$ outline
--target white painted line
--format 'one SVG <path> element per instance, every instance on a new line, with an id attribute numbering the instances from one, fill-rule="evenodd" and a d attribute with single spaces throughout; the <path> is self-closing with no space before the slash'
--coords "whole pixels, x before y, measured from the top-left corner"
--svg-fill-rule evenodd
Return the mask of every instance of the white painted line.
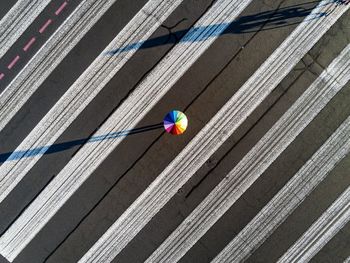
<path id="1" fill-rule="evenodd" d="M 343 262 L 346 263 L 350 263 L 350 256 Z"/>
<path id="2" fill-rule="evenodd" d="M 315 255 L 328 243 L 330 239 L 334 237 L 350 220 L 350 186 L 344 192 L 322 215 L 303 235 L 278 261 L 279 263 L 300 262 L 309 262 L 313 257 Z"/>
<path id="3" fill-rule="evenodd" d="M 197 207 L 163 243 L 150 257 L 146 262 L 177 262 L 217 221 L 259 177 L 269 166 L 288 146 L 305 127 L 309 124 L 331 99 L 350 79 L 350 44 L 344 51 L 320 76 L 304 93 L 266 134 L 247 154 L 237 165 Z"/>
<path id="4" fill-rule="evenodd" d="M 0 60 L 4 55 L 35 19 L 43 10 L 49 3 L 52 0 L 19 0 L 1 20 L 0 23 Z"/>
<path id="5" fill-rule="evenodd" d="M 33 158 L 18 157 L 18 152 L 52 144 L 74 119 L 68 112 L 63 120 L 60 116 L 64 110 L 74 111 L 80 105 L 80 112 L 76 111 L 76 117 L 110 79 L 127 61 L 136 51 L 139 47 L 155 30 L 161 24 L 156 20 L 163 21 L 167 16 L 173 10 L 180 4 L 182 0 L 173 0 L 165 5 L 171 11 L 166 11 L 164 15 L 160 13 L 151 18 L 146 15 L 148 11 L 154 9 L 159 4 L 160 0 L 151 0 L 145 8 L 146 14 L 140 13 L 111 43 L 105 50 L 108 51 L 126 46 L 131 43 L 140 43 L 131 50 L 112 56 L 100 55 L 65 95 L 18 147 L 10 158 L 0 168 L 0 203 L 39 159 L 40 155 Z M 47 43 L 43 46 L 14 80 L 8 86 L 0 96 L 0 131 L 6 125 L 69 52 L 116 0 L 84 0 L 65 21 Z M 66 107 L 76 95 L 79 100 L 77 104 L 72 103 L 71 107 Z M 56 126 L 52 123 L 54 119 L 60 123 Z M 68 119 L 64 126 L 60 124 Z M 156 11 L 162 10 L 159 7 Z M 98 73 L 98 68 L 102 73 Z M 59 130 L 56 133 L 55 128 Z M 46 146 L 43 151 L 47 150 Z"/>
<path id="6" fill-rule="evenodd" d="M 104 54 L 113 49 L 127 46 L 132 43 L 139 43 L 137 47 L 127 52 L 120 53 L 113 56 L 107 55 L 98 56 L 95 60 L 88 68 L 69 89 L 39 123 L 8 159 L 10 159 L 0 166 L 0 203 L 9 193 L 42 156 L 42 155 L 49 147 L 44 147 L 41 154 L 29 157 L 25 156 L 26 150 L 34 149 L 43 146 L 51 145 L 75 119 L 113 76 L 122 67 L 141 45 L 161 24 L 183 0 L 173 0 L 163 4 L 161 0 L 151 0 L 143 8 L 128 24 L 105 49 L 101 54 Z M 25 86 L 20 81 L 15 85 L 20 91 L 21 96 L 17 96 L 19 100 L 34 90 L 30 90 L 40 81 L 40 77 L 39 73 L 46 74 L 47 70 L 45 65 L 40 71 L 35 71 L 36 79 L 31 76 L 24 80 Z M 108 4 L 103 0 L 98 1 L 92 0 L 88 0 L 89 5 L 93 10 L 88 17 L 84 17 L 86 21 L 92 22 L 90 16 L 91 14 L 95 19 L 97 15 L 95 12 L 101 12 L 101 4 L 106 12 Z M 12 112 L 18 109 L 17 105 L 25 102 L 15 100 L 6 112 Z M 49 64 L 49 68 L 57 61 L 57 57 L 52 58 L 50 55 L 50 60 L 55 59 Z M 91 10 L 83 5 L 86 11 Z M 76 10 L 82 10 L 79 6 Z M 36 69 L 44 63 L 40 63 Z M 116 0 L 111 0 L 110 4 Z M 73 34 L 75 40 L 77 36 Z M 56 51 L 61 51 L 59 47 Z M 0 101 L 4 97 L 0 96 Z M 10 96 L 11 92 L 6 94 Z M 81 16 L 77 16 L 81 20 Z M 30 84 L 34 86 L 26 86 Z"/>
<path id="7" fill-rule="evenodd" d="M 310 15 L 314 18 L 314 13 L 333 11 L 327 16 L 312 20 L 299 26 L 285 42 L 274 53 L 202 130 L 140 196 L 107 231 L 84 256 L 80 262 L 108 262 L 113 259 L 177 192 L 218 148 L 277 85 L 329 28 L 349 7 L 336 5 L 333 1 L 322 1 L 319 7 Z M 75 160 L 64 169 L 84 169 L 85 173 L 99 164 L 93 163 L 99 155 L 107 156 L 115 147 L 111 147 L 114 142 L 101 142 L 98 153 L 93 151 L 91 146 L 83 147 L 79 154 L 75 156 L 79 161 L 77 166 L 73 166 Z M 140 102 L 135 94 L 105 123 L 97 133 L 107 133 L 115 129 L 121 129 L 116 123 L 123 115 L 118 111 L 130 112 L 132 107 Z M 149 94 L 146 89 L 143 94 Z"/>
<path id="8" fill-rule="evenodd" d="M 167 1 L 157 0 L 151 0 L 145 5 L 106 48 L 101 54 L 105 54 L 109 51 L 118 48 L 122 48 L 134 43 L 138 43 L 132 50 L 114 55 L 115 56 L 105 55 L 99 56 L 79 78 L 62 97 L 50 111 L 21 144 L 18 149 L 31 149 L 37 145 L 49 145 L 53 143 L 83 110 L 89 103 L 129 59 L 136 51 L 155 31 L 165 20 L 180 4 L 183 0 L 171 0 Z M 2 201 L 40 158 L 38 154 L 35 158 L 19 158 L 15 157 L 13 161 L 6 161 L 0 168 L 0 200 Z M 17 239 L 13 240 L 20 243 L 11 248 L 12 242 L 7 243 L 6 238 L 6 234 L 1 237 L 0 242 L 0 253 L 4 255 L 10 261 L 14 259 L 36 234 L 46 222 L 42 222 L 37 227 L 36 232 L 32 231 L 30 235 L 25 236 L 25 240 Z M 108 6 L 105 0 L 98 1 L 94 0 L 89 0 L 88 3 L 98 3 L 93 5 L 95 10 L 91 15 L 96 18 L 98 12 L 106 11 Z M 91 22 L 90 16 L 83 18 Z M 48 218 L 54 214 L 45 213 Z M 108 2 L 111 4 L 114 0 Z M 16 155 L 17 149 L 13 155 Z M 47 151 L 47 147 L 43 150 Z M 80 15 L 79 20 L 82 19 Z"/>
<path id="9" fill-rule="evenodd" d="M 350 152 L 350 118 L 348 118 L 327 141 L 297 173 L 251 221 L 247 225 L 217 256 L 212 262 L 218 263 L 223 262 L 241 262 L 246 260 L 286 219 L 318 185 L 336 165 L 339 162 Z"/>
<path id="10" fill-rule="evenodd" d="M 185 36 L 180 44 L 171 51 L 144 80 L 115 113 L 109 119 L 94 136 L 100 136 L 118 130 L 125 130 L 132 129 L 215 40 L 251 1 L 251 0 L 240 1 L 222 0 L 216 3 Z M 14 258 L 48 221 L 108 155 L 122 140 L 118 138 L 112 141 L 102 141 L 88 144 L 79 151 L 70 162 L 55 178 L 4 235 L 1 239 L 3 247 L 0 243 L 0 251 L 9 258 Z M 104 56 L 91 66 L 70 89 L 38 125 L 28 137 L 27 144 L 21 144 L 20 149 L 36 148 L 35 145 L 51 145 L 58 137 L 112 77 L 120 67 L 115 57 Z M 141 11 L 137 19 L 129 23 L 130 28 L 120 33 L 121 37 L 136 31 L 137 37 L 128 41 L 123 39 L 107 47 L 106 51 L 127 46 L 134 43 L 142 43 L 165 19 L 181 1 L 159 1 L 151 1 L 147 8 Z M 40 156 L 20 160 L 23 165 L 19 168 L 19 162 L 11 167 L 10 162 L 5 162 L 0 168 L 0 175 L 4 175 L 7 182 L 3 189 L 8 193 L 40 157 Z M 40 220 L 34 219 L 41 216 Z"/>
<path id="11" fill-rule="evenodd" d="M 5 90 L 0 95 L 0 131 L 4 128 L 52 72 L 57 66 L 75 46 L 92 27 L 103 15 L 116 0 L 83 0 L 71 14 L 53 34 L 49 39 L 36 53 L 27 64 L 7 86 Z M 49 19 L 40 30 L 42 32 L 47 28 Z"/>

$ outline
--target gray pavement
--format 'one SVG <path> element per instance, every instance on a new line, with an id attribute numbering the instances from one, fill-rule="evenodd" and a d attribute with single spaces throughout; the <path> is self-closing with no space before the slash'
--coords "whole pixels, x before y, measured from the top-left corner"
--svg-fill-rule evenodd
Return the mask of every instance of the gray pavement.
<path id="1" fill-rule="evenodd" d="M 185 112 L 189 120 L 188 130 L 181 136 L 172 136 L 159 129 L 127 136 L 103 162 L 16 258 L 13 262 L 77 262 L 143 192 L 249 78 L 310 12 L 319 3 L 302 0 L 252 1 L 239 17 L 186 72 L 171 89 L 146 115 L 136 126 L 141 127 L 160 123 L 167 112 L 172 109 L 179 109 Z M 112 262 L 143 262 L 153 253 L 225 176 L 263 136 L 290 107 L 350 41 L 350 14 L 348 10 L 302 59 L 274 90 L 177 193 L 115 258 Z M 180 262 L 210 262 L 250 221 L 303 165 L 350 114 L 350 84 L 347 84 L 266 171 L 180 260 Z M 4 162 L 5 154 L 14 150 L 82 73 L 142 7 L 147 1 L 134 1 L 118 0 L 55 69 L 0 134 L 0 161 Z M 182 3 L 148 39 L 154 40 L 146 43 L 108 83 L 104 88 L 54 143 L 62 143 L 88 138 L 118 107 L 144 78 L 175 45 L 177 40 L 202 16 L 213 2 L 190 0 Z M 247 262 L 275 262 L 322 214 L 350 184 L 348 174 L 350 163 L 348 155 L 268 239 L 248 258 Z M 41 158 L 0 206 L 0 231 L 5 231 L 44 188 L 65 166 L 79 150 L 82 142 L 63 146 Z M 342 262 L 350 255 L 349 240 L 349 223 L 311 260 L 315 262 Z M 4 68 L 40 26 L 62 2 L 53 0 L 16 42 L 0 61 L 0 70 Z M 27 55 L 0 83 L 1 91 L 64 20 L 79 2 L 71 0 L 68 7 L 35 45 L 32 53 Z M 9 10 L 12 1 L 1 1 L 1 17 Z M 7 261 L 0 257 L 0 262 Z"/>

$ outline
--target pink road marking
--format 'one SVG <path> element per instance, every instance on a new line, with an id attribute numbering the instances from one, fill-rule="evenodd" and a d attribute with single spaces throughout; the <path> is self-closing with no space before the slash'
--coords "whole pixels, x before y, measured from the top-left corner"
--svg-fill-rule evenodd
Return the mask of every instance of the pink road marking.
<path id="1" fill-rule="evenodd" d="M 8 69 L 11 69 L 17 62 L 20 58 L 20 57 L 18 54 L 8 66 Z"/>
<path id="2" fill-rule="evenodd" d="M 2 80 L 5 75 L 6 74 L 2 73 L 0 75 L 0 80 Z"/>
<path id="3" fill-rule="evenodd" d="M 59 15 L 66 6 L 67 5 L 67 1 L 65 1 L 55 12 L 56 16 Z"/>
<path id="4" fill-rule="evenodd" d="M 35 37 L 32 37 L 29 41 L 24 47 L 23 50 L 26 52 L 31 46 L 35 41 L 36 40 Z"/>
<path id="5" fill-rule="evenodd" d="M 43 33 L 46 29 L 52 22 L 51 18 L 50 20 L 49 18 L 46 22 L 39 30 L 40 33 Z"/>

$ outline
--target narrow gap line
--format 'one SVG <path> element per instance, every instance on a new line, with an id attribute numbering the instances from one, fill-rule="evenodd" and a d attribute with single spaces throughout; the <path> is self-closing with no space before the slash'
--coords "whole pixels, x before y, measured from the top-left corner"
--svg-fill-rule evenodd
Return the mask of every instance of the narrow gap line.
<path id="1" fill-rule="evenodd" d="M 145 132 L 156 130 L 162 128 L 163 130 L 163 125 L 164 124 L 160 123 L 158 124 L 150 125 L 135 129 L 127 131 L 129 133 L 126 133 L 120 132 L 120 134 L 116 133 L 115 132 L 114 137 L 99 138 L 98 140 L 104 140 L 116 138 L 118 137 L 132 135 Z M 12 220 L 11 221 L 6 228 L 0 235 L 1 237 L 9 228 L 24 212 L 35 199 L 36 199 L 55 177 L 57 175 L 53 175 L 46 183 L 42 189 L 41 191 L 40 191 L 26 204 L 24 208 L 22 208 L 20 213 Z M 133 166 L 126 170 L 129 171 Z M 87 141 L 83 141 L 82 143 L 87 143 Z M 164 130 L 162 134 L 166 133 L 164 132 Z M 144 157 L 142 155 L 140 158 Z M 136 165 L 136 163 L 139 159 L 135 162 Z M 95 141 L 91 141 L 92 143 Z M 124 175 L 125 174 L 121 175 L 124 176 Z"/>
<path id="2" fill-rule="evenodd" d="M 14 222 L 19 218 L 22 213 L 22 211 L 19 215 L 15 216 L 13 220 L 11 220 L 11 223 L 7 225 L 4 229 L 0 234 L 0 236 L 4 235 L 5 232 L 10 228 L 13 223 Z M 53 174 L 48 181 L 43 187 L 45 188 L 51 181 L 55 176 L 55 174 Z M 32 202 L 28 202 L 22 209 L 23 212 L 26 208 L 28 208 L 31 203 Z M 34 197 L 35 198 L 37 198 L 41 192 L 37 193 Z"/>
<path id="3" fill-rule="evenodd" d="M 106 197 L 121 180 L 127 175 L 129 171 L 133 169 L 136 165 L 144 156 L 162 137 L 166 133 L 164 130 L 147 148 L 144 152 L 140 154 L 139 158 L 137 158 L 127 170 L 112 184 L 105 193 L 81 219 L 76 225 L 66 236 L 56 247 L 44 260 L 46 263 L 55 253 L 68 239 L 79 227 L 98 206 Z M 110 113 L 101 123 L 90 136 L 91 137 L 94 132 L 98 130 L 108 118 L 130 94 L 137 86 L 148 73 L 152 71 L 152 70 L 170 51 L 178 42 L 173 44 L 173 46 L 157 61 L 155 65 L 150 68 L 133 87 L 127 94 Z M 203 14 L 207 12 L 216 0 L 213 0 L 207 7 L 201 15 L 192 23 L 191 27 L 201 18 Z M 82 146 L 71 156 L 73 157 L 78 151 Z"/>
<path id="4" fill-rule="evenodd" d="M 167 56 L 170 51 L 180 42 L 178 41 L 177 41 L 165 52 L 163 56 L 161 56 L 151 68 L 145 72 L 139 80 L 133 86 L 130 91 L 127 92 L 127 93 L 112 110 L 100 124 L 96 129 L 96 132 L 107 120 L 117 109 L 132 93 L 138 86 L 147 76 L 158 64 L 161 60 Z M 207 7 L 202 14 L 201 14 L 199 18 L 197 18 L 183 34 L 180 38 L 182 38 L 189 30 L 192 27 L 200 20 L 201 16 L 209 10 L 213 5 L 216 0 L 213 0 Z"/>
<path id="5" fill-rule="evenodd" d="M 200 185 L 222 162 L 233 150 L 241 141 L 245 139 L 248 135 L 258 124 L 276 105 L 281 99 L 290 89 L 300 78 L 305 72 L 308 69 L 306 69 L 298 75 L 294 81 L 289 85 L 287 89 L 284 90 L 268 108 L 254 123 L 228 150 L 224 154 L 215 165 L 215 166 L 210 169 L 200 180 L 200 181 L 195 184 L 186 195 L 185 198 L 187 199 Z"/>
<path id="6" fill-rule="evenodd" d="M 133 163 L 116 181 L 112 184 L 99 200 L 100 201 L 96 202 L 94 206 L 81 218 L 77 224 L 66 236 L 57 246 L 45 259 L 44 262 L 48 262 L 47 261 L 62 245 L 75 231 L 83 222 L 98 206 L 114 188 L 125 176 L 127 174 L 132 170 L 135 166 L 144 156 L 144 154 L 148 152 L 159 140 L 166 132 L 164 130 L 147 148 Z"/>

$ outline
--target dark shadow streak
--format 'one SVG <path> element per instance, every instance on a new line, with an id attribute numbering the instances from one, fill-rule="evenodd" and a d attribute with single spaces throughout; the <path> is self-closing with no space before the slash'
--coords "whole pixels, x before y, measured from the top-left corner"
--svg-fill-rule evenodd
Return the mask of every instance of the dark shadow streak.
<path id="1" fill-rule="evenodd" d="M 91 143 L 105 140 L 114 139 L 120 137 L 124 137 L 130 135 L 141 133 L 158 129 L 163 128 L 163 123 L 158 123 L 160 124 L 151 125 L 138 128 L 110 133 L 105 135 L 95 136 L 88 138 L 82 139 L 61 143 L 31 149 L 20 151 L 9 152 L 0 154 L 0 163 L 4 163 L 6 161 L 10 161 L 17 160 L 34 156 L 39 155 L 50 154 L 67 150 L 75 146 L 79 145 L 83 145 L 87 143 Z"/>
<path id="2" fill-rule="evenodd" d="M 57 246 L 54 250 L 50 252 L 48 256 L 44 260 L 46 263 L 49 259 L 62 245 L 78 228 L 83 222 L 98 206 L 114 188 L 126 175 L 131 170 L 135 167 L 135 166 L 143 157 L 159 140 L 163 136 L 165 132 L 162 132 L 147 148 L 137 159 L 109 188 L 99 200 L 97 203 L 95 203 L 88 213 L 86 213 L 70 232 L 66 236 Z M 348 4 L 349 0 L 344 1 L 342 0 L 334 0 L 334 2 L 338 2 L 340 4 Z M 106 53 L 112 55 L 123 51 L 121 48 L 120 50 L 116 50 L 114 51 L 108 52 Z M 187 108 L 181 111 L 185 112 L 191 106 L 195 99 L 186 107 Z M 209 87 L 209 83 L 196 98 L 196 99 Z M 160 45 L 169 43 L 166 40 L 165 42 L 160 44 Z M 222 71 L 214 77 L 215 80 Z M 169 35 L 163 38 L 165 39 L 169 39 Z M 260 29 L 256 31 L 259 31 L 265 30 L 260 28 Z M 311 3 L 320 2 L 318 1 L 310 2 Z M 238 55 L 239 51 L 234 57 L 234 58 Z M 211 7 L 214 2 L 212 3 L 209 7 Z M 188 31 L 184 31 L 183 35 L 184 34 Z M 281 96 L 286 92 L 285 90 Z M 179 42 L 175 42 L 176 45 Z M 267 19 L 266 23 L 269 21 Z M 227 152 L 225 155 L 229 154 Z M 206 12 L 209 9 L 207 8 Z"/>
<path id="3" fill-rule="evenodd" d="M 261 25 L 265 24 L 264 30 L 269 30 L 278 28 L 307 22 L 322 17 L 326 16 L 330 13 L 315 13 L 310 19 L 301 21 L 295 21 L 299 18 L 304 18 L 311 14 L 315 7 L 304 8 L 303 6 L 321 2 L 319 1 L 313 1 L 304 4 L 300 4 L 282 8 L 277 11 L 268 11 L 241 17 L 232 23 L 228 24 L 227 23 L 208 25 L 210 26 L 197 27 L 178 31 L 141 42 L 133 43 L 122 48 L 106 52 L 106 55 L 114 55 L 136 49 L 145 49 L 168 44 L 174 44 L 184 42 L 195 42 L 204 41 L 212 37 L 216 37 L 220 35 L 231 34 L 252 33 L 257 31 L 261 31 Z M 335 3 L 347 5 L 350 1 L 335 0 L 329 3 Z M 221 29 L 226 28 L 224 31 L 217 29 Z"/>

